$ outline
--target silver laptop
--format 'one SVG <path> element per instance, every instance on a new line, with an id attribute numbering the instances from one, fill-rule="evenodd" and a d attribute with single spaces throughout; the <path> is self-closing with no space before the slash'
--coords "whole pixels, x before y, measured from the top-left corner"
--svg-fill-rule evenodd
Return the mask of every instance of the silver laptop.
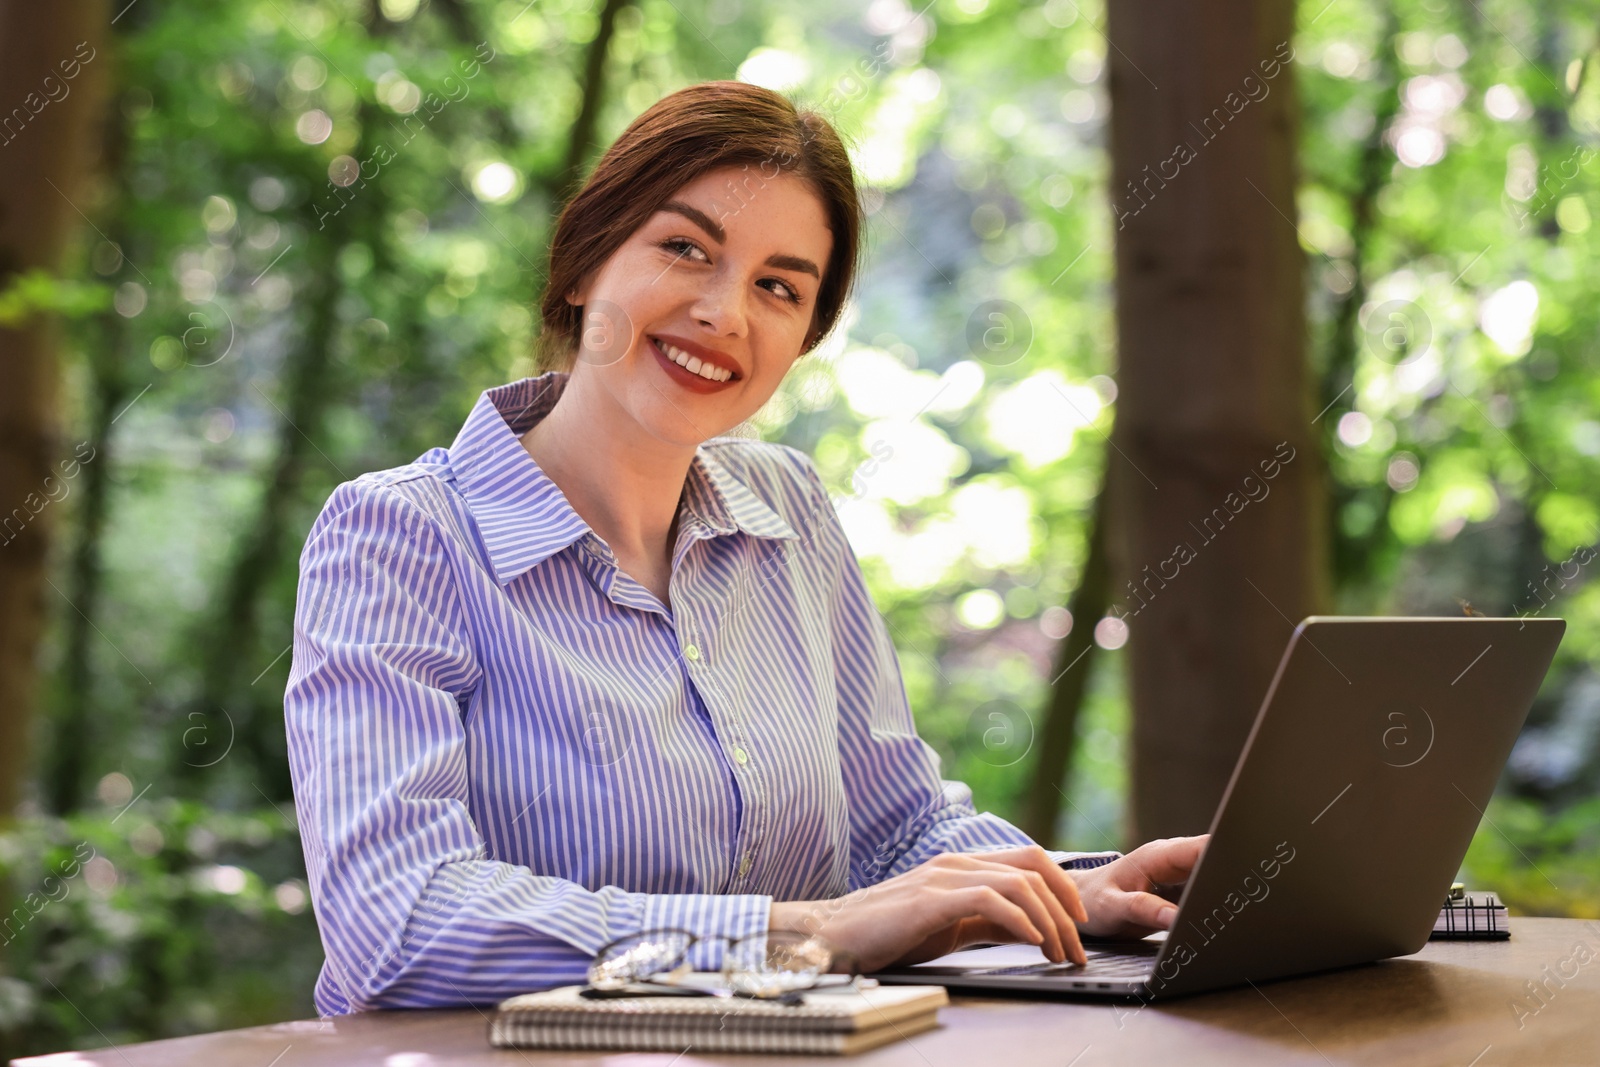
<path id="1" fill-rule="evenodd" d="M 1294 630 L 1211 825 L 1212 840 L 1182 892 L 1174 927 L 1140 942 L 1084 941 L 1088 965 L 1051 964 L 1034 945 L 1006 945 L 972 949 L 875 976 L 879 981 L 1155 999 L 1348 966 L 1418 952 L 1426 942 L 1566 627 L 1561 619 L 1309 617 Z"/>

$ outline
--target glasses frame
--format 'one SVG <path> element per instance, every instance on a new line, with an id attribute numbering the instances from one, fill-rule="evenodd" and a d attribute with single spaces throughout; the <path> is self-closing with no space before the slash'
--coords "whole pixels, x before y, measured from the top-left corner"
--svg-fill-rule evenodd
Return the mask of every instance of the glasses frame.
<path id="1" fill-rule="evenodd" d="M 808 992 L 854 990 L 861 988 L 861 972 L 853 954 L 838 949 L 819 935 L 769 931 L 761 933 L 732 936 L 724 934 L 701 934 L 679 927 L 657 927 L 639 931 L 608 941 L 596 950 L 593 960 L 598 961 L 609 951 L 627 942 L 661 935 L 676 935 L 684 938 L 684 944 L 673 966 L 631 980 L 619 987 L 599 987 L 590 982 L 580 995 L 593 999 L 634 996 L 681 995 L 733 996 L 797 1006 L 803 1003 L 802 995 Z M 671 974 L 680 970 L 696 946 L 705 943 L 725 942 L 723 974 L 751 973 L 748 968 L 731 969 L 726 962 L 739 945 L 746 943 L 766 943 L 787 935 L 801 941 L 816 941 L 828 951 L 829 969 L 811 977 L 810 984 L 774 995 L 765 995 L 732 988 L 717 990 L 657 981 L 658 976 Z M 823 976 L 835 973 L 849 973 L 848 982 L 822 983 Z M 849 968 L 847 972 L 836 972 L 830 969 L 842 963 Z M 656 989 L 641 992 L 638 986 L 656 985 Z"/>

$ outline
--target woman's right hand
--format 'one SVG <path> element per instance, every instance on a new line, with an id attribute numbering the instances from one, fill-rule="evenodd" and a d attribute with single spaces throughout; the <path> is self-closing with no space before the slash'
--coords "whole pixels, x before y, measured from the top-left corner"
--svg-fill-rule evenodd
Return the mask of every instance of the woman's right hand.
<path id="1" fill-rule="evenodd" d="M 818 935 L 837 949 L 850 953 L 863 972 L 921 962 L 977 943 L 1020 942 L 1038 945 L 1050 961 L 1087 963 L 1075 923 L 1089 921 L 1074 880 L 1036 845 L 985 852 L 940 854 L 909 871 L 838 898 L 818 901 L 773 902 L 768 928 Z"/>

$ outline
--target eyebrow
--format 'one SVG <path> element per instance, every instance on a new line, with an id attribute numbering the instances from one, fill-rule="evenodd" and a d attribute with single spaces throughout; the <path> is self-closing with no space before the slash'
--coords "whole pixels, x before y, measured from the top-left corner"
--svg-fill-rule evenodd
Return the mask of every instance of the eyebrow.
<path id="1" fill-rule="evenodd" d="M 712 237 L 719 244 L 726 244 L 726 233 L 719 224 L 697 208 L 678 200 L 672 200 L 663 205 L 661 210 L 679 214 L 693 222 Z M 819 268 L 811 260 L 798 256 L 783 254 L 774 254 L 765 261 L 766 265 L 808 274 L 821 281 Z"/>

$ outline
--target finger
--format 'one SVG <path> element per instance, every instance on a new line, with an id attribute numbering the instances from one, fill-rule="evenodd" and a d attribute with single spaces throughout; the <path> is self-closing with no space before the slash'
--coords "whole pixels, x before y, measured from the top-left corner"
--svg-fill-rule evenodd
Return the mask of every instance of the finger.
<path id="1" fill-rule="evenodd" d="M 1088 922 L 1088 914 L 1077 882 L 1069 873 L 1046 856 L 1042 874 L 1052 891 L 1062 903 L 1074 920 L 1078 922 Z"/>
<path id="2" fill-rule="evenodd" d="M 1117 894 L 1111 905 L 1113 910 L 1122 914 L 1128 922 L 1157 929 L 1170 929 L 1177 914 L 1177 907 L 1169 901 L 1154 894 L 1143 892 Z"/>
<path id="3" fill-rule="evenodd" d="M 1026 847 L 978 854 L 978 858 L 1013 863 L 1036 874 L 1043 882 L 1045 899 L 1061 909 L 1058 919 L 1058 929 L 1063 951 L 1063 958 L 1069 958 L 1080 965 L 1087 965 L 1087 956 L 1082 946 L 1078 923 L 1088 924 L 1089 916 L 1077 882 L 1039 846 Z"/>
<path id="4" fill-rule="evenodd" d="M 1005 849 L 967 855 L 978 860 L 1001 863 L 1035 871 L 1043 877 L 1052 896 L 1059 901 L 1070 917 L 1077 922 L 1088 922 L 1088 915 L 1077 884 L 1070 875 L 1051 859 L 1048 853 L 1038 846 L 1025 846 L 1014 849 Z"/>
<path id="5" fill-rule="evenodd" d="M 1140 846 L 1124 857 L 1148 882 L 1172 885 L 1186 880 L 1203 854 L 1210 838 L 1210 834 L 1197 836 L 1155 840 Z"/>
<path id="6" fill-rule="evenodd" d="M 943 871 L 943 878 L 957 884 L 990 886 L 1024 910 L 1030 922 L 1043 936 L 1039 944 L 1046 957 L 1053 962 L 1060 962 L 1070 957 L 1077 962 L 1087 962 L 1077 939 L 1077 931 L 1058 901 L 1054 900 L 1038 874 L 1002 864 L 988 863 L 977 857 L 967 857 L 966 865 Z"/>
<path id="7" fill-rule="evenodd" d="M 967 858 L 975 864 L 975 869 L 1014 873 L 1024 878 L 1034 894 L 1049 913 L 1050 925 L 1046 932 L 1054 935 L 1055 946 L 1046 949 L 1046 955 L 1056 961 L 1070 957 L 1077 960 L 1082 948 L 1077 943 L 1077 930 L 1067 906 L 1069 902 L 1076 903 L 1076 888 L 1058 867 L 1055 871 L 1067 885 L 1068 901 L 1064 902 L 1045 872 L 1034 867 L 1034 862 L 1041 861 L 1046 868 L 1054 866 L 1041 849 L 1028 849 L 1015 857 L 1018 866 L 993 861 L 990 853 L 973 854 Z M 1052 948 L 1060 948 L 1059 960 Z"/>
<path id="8" fill-rule="evenodd" d="M 943 877 L 949 882 L 959 885 L 989 887 L 1020 908 L 1026 915 L 1031 926 L 1041 934 L 1039 944 L 1046 957 L 1057 962 L 1064 958 L 1057 923 L 1043 900 L 1028 881 L 1024 873 L 1006 865 L 984 863 L 976 860 L 971 867 L 946 871 Z"/>
<path id="9" fill-rule="evenodd" d="M 967 887 L 955 889 L 945 896 L 961 910 L 962 916 L 976 915 L 993 923 L 1020 941 L 1039 946 L 1044 940 L 1044 934 L 1033 924 L 1025 910 L 991 885 L 975 884 Z"/>
<path id="10" fill-rule="evenodd" d="M 1035 870 L 1019 869 L 1017 873 L 1033 897 L 1038 900 L 1047 913 L 1050 923 L 1049 932 L 1059 955 L 1049 956 L 1054 962 L 1071 958 L 1075 962 L 1080 962 L 1081 947 L 1077 943 L 1077 933 L 1075 925 L 1061 901 L 1047 883 L 1043 874 Z"/>
<path id="11" fill-rule="evenodd" d="M 1056 930 L 1062 951 L 1062 957 L 1084 966 L 1087 962 L 1087 956 L 1081 945 L 1078 928 L 1068 909 L 1069 904 L 1087 920 L 1087 913 L 1078 897 L 1076 884 L 1045 855 L 1043 859 L 1046 870 L 1027 870 L 1026 874 L 1035 892 L 1044 902 L 1056 924 Z M 1065 892 L 1057 888 L 1064 885 Z"/>
<path id="12" fill-rule="evenodd" d="M 1065 924 L 1064 950 L 1067 957 L 1080 966 L 1086 966 L 1088 961 L 1086 951 L 1082 945 L 1080 931 L 1076 922 L 1070 920 Z M 1083 917 L 1080 921 L 1087 923 L 1088 919 L 1086 908 L 1079 901 L 1078 910 Z"/>

